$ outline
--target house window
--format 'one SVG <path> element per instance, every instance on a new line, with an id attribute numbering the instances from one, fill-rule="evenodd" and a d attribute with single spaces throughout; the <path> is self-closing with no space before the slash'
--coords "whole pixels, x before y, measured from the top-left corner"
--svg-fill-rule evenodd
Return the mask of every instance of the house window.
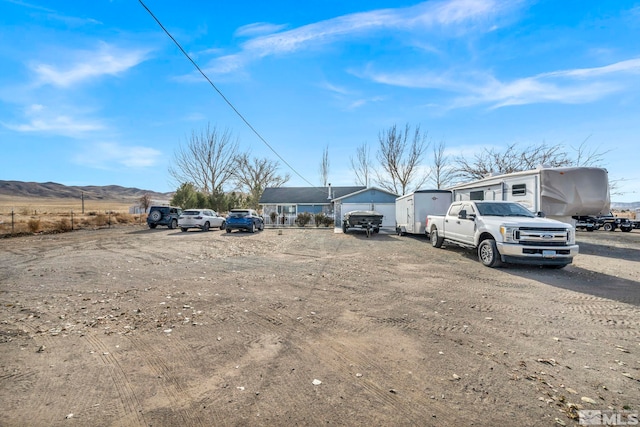
<path id="1" fill-rule="evenodd" d="M 470 200 L 484 200 L 484 191 L 480 190 L 482 191 L 471 191 L 470 194 Z"/>
<path id="2" fill-rule="evenodd" d="M 514 184 L 512 187 L 512 195 L 515 196 L 521 196 L 526 195 L 526 184 Z"/>
<path id="3" fill-rule="evenodd" d="M 281 215 L 295 215 L 296 213 L 296 205 L 279 205 L 278 208 L 278 213 Z"/>

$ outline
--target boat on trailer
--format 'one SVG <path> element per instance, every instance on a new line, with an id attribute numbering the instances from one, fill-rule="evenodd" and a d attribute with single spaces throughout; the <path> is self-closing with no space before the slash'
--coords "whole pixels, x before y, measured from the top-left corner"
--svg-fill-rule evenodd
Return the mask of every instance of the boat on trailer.
<path id="1" fill-rule="evenodd" d="M 342 228 L 343 232 L 347 233 L 350 228 L 360 228 L 365 230 L 368 238 L 373 233 L 378 233 L 382 223 L 383 216 L 384 215 L 376 211 L 350 211 L 345 214 L 343 219 Z"/>

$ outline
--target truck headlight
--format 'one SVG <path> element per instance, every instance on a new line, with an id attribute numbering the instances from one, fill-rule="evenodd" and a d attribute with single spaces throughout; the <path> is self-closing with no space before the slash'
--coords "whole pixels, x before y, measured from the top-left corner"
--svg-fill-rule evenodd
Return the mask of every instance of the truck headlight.
<path id="1" fill-rule="evenodd" d="M 505 243 L 514 242 L 518 241 L 519 237 L 518 229 L 514 227 L 505 226 L 501 226 L 500 228 L 500 232 Z"/>
<path id="2" fill-rule="evenodd" d="M 574 230 L 572 229 L 567 229 L 567 243 L 570 244 L 574 244 L 575 242 L 575 237 Z"/>

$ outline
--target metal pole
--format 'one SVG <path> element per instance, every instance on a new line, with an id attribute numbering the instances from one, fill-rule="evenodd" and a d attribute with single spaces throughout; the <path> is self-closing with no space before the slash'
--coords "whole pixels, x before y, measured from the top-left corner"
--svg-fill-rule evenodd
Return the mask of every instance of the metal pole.
<path id="1" fill-rule="evenodd" d="M 11 216 L 11 222 L 12 234 L 14 234 L 14 211 L 12 207 Z"/>
<path id="2" fill-rule="evenodd" d="M 84 204 L 84 193 L 82 190 L 81 194 L 82 204 L 82 213 L 84 216 L 85 211 Z"/>
<path id="3" fill-rule="evenodd" d="M 71 210 L 71 231 L 75 230 L 74 229 L 74 221 L 73 210 Z"/>

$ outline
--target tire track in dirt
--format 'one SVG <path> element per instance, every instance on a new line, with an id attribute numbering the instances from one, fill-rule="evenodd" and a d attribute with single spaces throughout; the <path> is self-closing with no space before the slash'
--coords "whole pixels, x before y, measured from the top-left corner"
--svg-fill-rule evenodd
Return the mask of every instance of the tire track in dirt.
<path id="1" fill-rule="evenodd" d="M 143 365 L 147 365 L 153 372 L 155 377 L 160 380 L 163 391 L 169 401 L 168 406 L 176 416 L 180 418 L 182 424 L 188 426 L 201 426 L 218 425 L 224 420 L 216 415 L 215 420 L 203 419 L 197 407 L 198 400 L 185 380 L 178 375 L 176 369 L 171 366 L 161 354 L 171 354 L 180 363 L 182 368 L 187 367 L 197 366 L 190 350 L 185 348 L 181 340 L 165 341 L 161 348 L 151 342 L 141 340 L 132 335 L 126 337 L 137 354 Z"/>
<path id="2" fill-rule="evenodd" d="M 98 337 L 93 334 L 87 334 L 83 336 L 98 355 L 103 364 L 107 367 L 110 377 L 119 397 L 119 401 L 124 415 L 119 421 L 125 425 L 133 425 L 144 426 L 148 425 L 145 420 L 142 412 L 143 408 L 136 395 L 134 388 L 131 384 L 125 371 L 120 364 L 117 358 L 112 354 L 104 343 Z"/>

